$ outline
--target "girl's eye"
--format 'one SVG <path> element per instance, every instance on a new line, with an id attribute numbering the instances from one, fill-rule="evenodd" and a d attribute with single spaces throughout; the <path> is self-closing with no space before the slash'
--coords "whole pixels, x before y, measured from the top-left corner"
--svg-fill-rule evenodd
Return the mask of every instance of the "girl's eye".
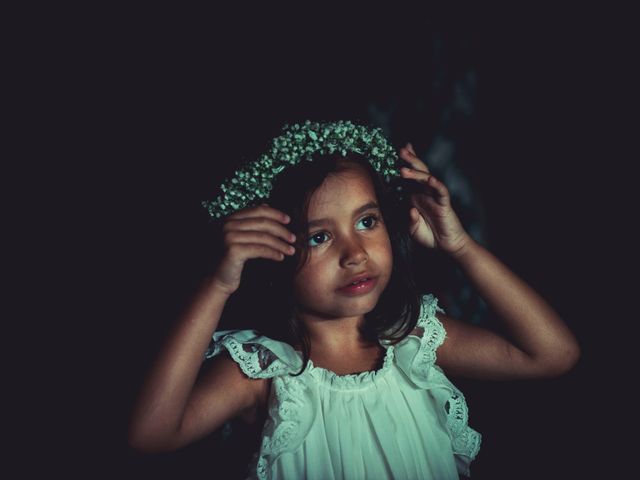
<path id="1" fill-rule="evenodd" d="M 318 241 L 319 236 L 321 239 L 323 236 L 327 236 L 325 232 L 318 232 L 310 237 L 309 242 L 310 242 L 310 246 L 314 247 L 315 246 L 319 246 L 316 244 L 311 243 L 311 242 L 316 241 Z M 322 242 L 321 242 L 319 243 L 324 243 Z"/>
<path id="2" fill-rule="evenodd" d="M 357 223 L 366 223 L 365 227 L 369 230 L 374 229 L 378 224 L 380 218 L 376 215 L 369 215 L 363 218 Z M 310 237 L 309 241 L 310 246 L 314 247 L 325 242 L 321 241 L 327 234 L 322 231 L 316 233 Z M 312 242 L 320 242 L 314 245 Z"/>
<path id="3" fill-rule="evenodd" d="M 365 222 L 363 221 L 369 220 L 369 222 L 368 223 L 372 225 L 371 226 L 366 228 L 370 229 L 374 228 L 378 223 L 379 218 L 378 217 L 377 215 L 370 215 L 360 220 L 360 222 Z M 371 219 L 373 219 L 373 223 L 371 224 Z"/>

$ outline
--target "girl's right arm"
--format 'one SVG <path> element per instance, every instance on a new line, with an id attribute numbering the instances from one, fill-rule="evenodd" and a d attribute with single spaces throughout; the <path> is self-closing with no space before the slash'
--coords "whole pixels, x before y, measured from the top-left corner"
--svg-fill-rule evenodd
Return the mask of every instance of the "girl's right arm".
<path id="1" fill-rule="evenodd" d="M 281 261 L 285 254 L 293 255 L 290 244 L 296 237 L 282 225 L 290 221 L 282 212 L 264 205 L 244 209 L 228 217 L 223 227 L 225 253 L 215 273 L 205 281 L 190 306 L 173 329 L 144 382 L 131 415 L 128 436 L 130 446 L 138 451 L 157 452 L 174 450 L 205 436 L 223 425 L 226 421 L 255 406 L 264 396 L 267 379 L 251 379 L 244 375 L 237 364 L 223 354 L 213 359 L 207 372 L 197 379 L 205 352 L 216 329 L 227 300 L 239 287 L 243 268 L 246 261 L 252 258 L 264 258 Z"/>

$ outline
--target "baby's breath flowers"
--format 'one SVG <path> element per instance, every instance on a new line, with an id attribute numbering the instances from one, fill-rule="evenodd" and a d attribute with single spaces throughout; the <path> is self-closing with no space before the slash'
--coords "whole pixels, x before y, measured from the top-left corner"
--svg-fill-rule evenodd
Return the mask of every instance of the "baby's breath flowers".
<path id="1" fill-rule="evenodd" d="M 211 217 L 219 218 L 251 205 L 257 204 L 262 200 L 267 199 L 271 191 L 274 178 L 287 167 L 303 161 L 311 161 L 314 153 L 329 154 L 340 152 L 344 157 L 349 151 L 364 155 L 375 169 L 384 177 L 385 182 L 389 182 L 392 178 L 400 175 L 396 163 L 398 159 L 397 153 L 384 137 L 380 128 L 371 128 L 348 121 L 324 122 L 312 122 L 308 120 L 302 124 L 284 125 L 282 134 L 272 140 L 270 149 L 256 160 L 241 167 L 231 177 L 224 180 L 220 188 L 223 193 L 211 201 L 203 201 L 202 205 L 208 212 Z"/>

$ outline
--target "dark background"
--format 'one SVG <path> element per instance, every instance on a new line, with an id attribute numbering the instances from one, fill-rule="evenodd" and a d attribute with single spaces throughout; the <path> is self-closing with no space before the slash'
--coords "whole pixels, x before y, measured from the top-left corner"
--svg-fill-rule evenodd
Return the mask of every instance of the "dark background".
<path id="1" fill-rule="evenodd" d="M 397 148 L 410 140 L 420 152 L 431 152 L 435 136 L 442 133 L 456 149 L 455 161 L 483 209 L 481 221 L 486 246 L 554 305 L 582 344 L 582 360 L 572 372 L 558 379 L 515 382 L 481 382 L 452 378 L 468 399 L 471 426 L 483 435 L 482 449 L 471 467 L 473 478 L 574 478 L 626 468 L 617 457 L 616 404 L 622 393 L 607 394 L 618 379 L 611 356 L 617 350 L 609 339 L 612 303 L 606 294 L 617 291 L 616 278 L 607 271 L 609 247 L 604 245 L 612 224 L 612 184 L 604 177 L 617 168 L 609 144 L 616 71 L 626 30 L 610 12 L 542 10 L 396 9 L 280 11 L 252 6 L 241 12 L 107 11 L 82 12 L 82 22 L 52 30 L 56 43 L 38 43 L 50 87 L 40 94 L 50 105 L 50 121 L 60 129 L 56 144 L 65 146 L 74 181 L 61 192 L 61 205 L 73 205 L 73 241 L 63 243 L 76 260 L 66 273 L 75 280 L 68 315 L 79 318 L 62 335 L 72 348 L 59 349 L 69 380 L 64 383 L 51 374 L 41 380 L 60 402 L 41 452 L 51 464 L 86 478 L 133 473 L 141 478 L 223 478 L 236 470 L 243 432 L 238 429 L 233 441 L 222 441 L 220 432 L 175 454 L 145 458 L 128 450 L 125 443 L 126 419 L 137 389 L 164 337 L 213 261 L 214 234 L 198 202 L 212 197 L 220 180 L 233 171 L 241 160 L 255 158 L 286 121 L 350 119 L 377 122 L 373 112 L 396 110 L 387 132 Z M 471 91 L 456 97 L 459 80 L 472 71 Z M 500 328 L 489 313 L 479 321 L 489 328 Z M 469 102 L 467 108 L 454 103 L 458 97 Z M 451 107 L 456 119 L 442 114 Z"/>

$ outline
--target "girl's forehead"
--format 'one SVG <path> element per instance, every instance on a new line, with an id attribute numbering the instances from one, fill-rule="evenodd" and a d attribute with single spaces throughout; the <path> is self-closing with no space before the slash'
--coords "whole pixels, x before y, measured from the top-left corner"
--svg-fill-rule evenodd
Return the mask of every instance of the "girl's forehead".
<path id="1" fill-rule="evenodd" d="M 375 190 L 371 179 L 363 167 L 356 165 L 347 170 L 336 172 L 328 176 L 323 183 L 314 193 L 311 198 L 309 206 L 309 218 L 313 218 L 313 215 L 323 211 L 332 210 L 344 210 L 351 211 L 350 205 L 355 205 L 359 206 L 370 201 L 377 202 Z"/>

